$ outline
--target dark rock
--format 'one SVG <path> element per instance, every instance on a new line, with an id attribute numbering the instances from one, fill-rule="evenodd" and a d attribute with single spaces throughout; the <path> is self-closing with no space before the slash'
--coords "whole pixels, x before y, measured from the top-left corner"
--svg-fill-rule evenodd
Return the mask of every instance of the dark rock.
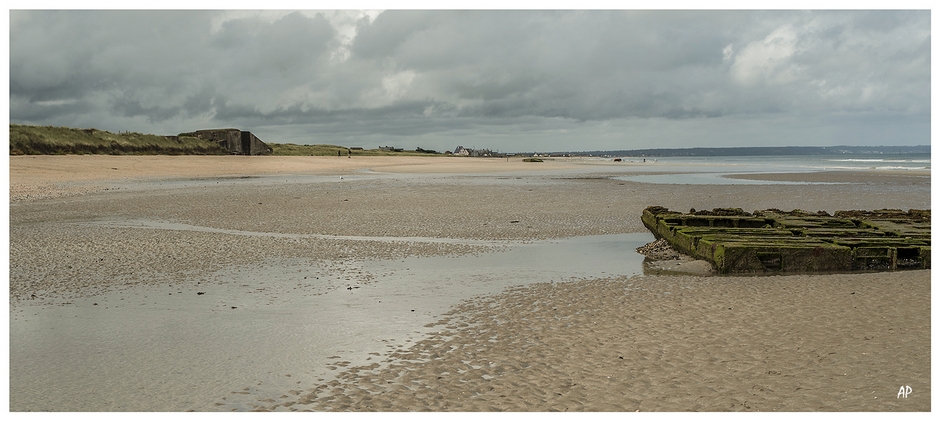
<path id="1" fill-rule="evenodd" d="M 667 240 L 661 238 L 653 242 L 647 244 L 636 249 L 636 252 L 645 256 L 649 259 L 657 261 L 668 260 L 679 260 L 682 255 L 672 247 Z"/>

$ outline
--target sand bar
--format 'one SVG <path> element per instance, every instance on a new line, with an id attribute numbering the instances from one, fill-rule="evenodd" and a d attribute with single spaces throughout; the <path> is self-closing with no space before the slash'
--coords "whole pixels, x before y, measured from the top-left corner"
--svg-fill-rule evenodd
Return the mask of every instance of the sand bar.
<path id="1" fill-rule="evenodd" d="M 909 183 L 918 183 L 930 178 L 930 172 L 922 170 L 910 170 L 906 171 L 825 171 L 809 173 L 776 173 L 742 174 L 727 175 L 728 178 L 760 180 L 777 181 L 807 182 L 842 183 L 871 183 L 886 184 Z"/>

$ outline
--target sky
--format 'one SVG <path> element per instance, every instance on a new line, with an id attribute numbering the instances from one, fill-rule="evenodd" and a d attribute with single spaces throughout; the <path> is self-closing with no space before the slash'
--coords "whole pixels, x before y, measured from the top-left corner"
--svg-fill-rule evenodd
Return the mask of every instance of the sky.
<path id="1" fill-rule="evenodd" d="M 458 145 L 507 152 L 536 152 L 751 146 L 930 145 L 930 10 L 819 11 L 663 10 L 300 10 L 9 10 L 9 122 L 163 134 L 227 127 L 248 130 L 269 143 L 324 144 L 371 148 L 387 146 L 453 151 Z"/>

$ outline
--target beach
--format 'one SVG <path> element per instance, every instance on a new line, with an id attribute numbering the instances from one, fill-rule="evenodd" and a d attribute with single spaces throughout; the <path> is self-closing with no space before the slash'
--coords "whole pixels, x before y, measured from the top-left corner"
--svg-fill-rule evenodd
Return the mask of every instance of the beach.
<path id="1" fill-rule="evenodd" d="M 411 348 L 391 354 L 396 363 L 382 370 L 355 370 L 312 391 L 296 391 L 297 397 L 281 405 L 303 405 L 320 410 L 554 411 L 929 411 L 929 311 L 929 275 L 923 271 L 902 276 L 852 275 L 775 277 L 770 279 L 738 278 L 653 277 L 538 284 L 463 303 L 435 326 L 444 330 Z M 900 377 L 925 394 L 916 401 L 897 399 L 898 386 L 885 386 Z"/>
<path id="2" fill-rule="evenodd" d="M 737 175 L 767 184 L 722 185 L 662 184 L 629 181 L 629 175 L 678 173 L 675 167 L 570 158 L 528 164 L 519 158 L 397 157 L 10 156 L 10 406 L 17 411 L 930 411 L 930 270 L 876 273 L 767 276 L 644 275 L 626 242 L 643 243 L 642 209 L 655 205 L 679 210 L 716 208 L 825 210 L 930 209 L 930 172 L 844 171 Z M 586 251 L 592 246 L 609 251 L 610 256 Z M 898 398 L 899 388 L 910 386 L 912 393 Z"/>

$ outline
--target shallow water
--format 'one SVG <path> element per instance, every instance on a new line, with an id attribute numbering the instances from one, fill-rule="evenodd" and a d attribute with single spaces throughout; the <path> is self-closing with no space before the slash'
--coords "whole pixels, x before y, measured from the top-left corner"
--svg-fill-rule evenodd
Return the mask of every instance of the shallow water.
<path id="1" fill-rule="evenodd" d="M 381 353 L 422 338 L 429 330 L 426 326 L 459 301 L 479 294 L 496 293 L 507 287 L 530 283 L 641 274 L 643 257 L 633 250 L 654 238 L 648 233 L 583 237 L 512 245 L 507 251 L 457 257 L 412 258 L 392 261 L 334 262 L 312 267 L 308 261 L 286 260 L 262 267 L 233 268 L 215 274 L 214 282 L 146 287 L 137 286 L 105 294 L 56 304 L 27 302 L 11 306 L 10 319 L 11 410 L 16 411 L 243 411 L 330 379 L 341 367 L 382 363 Z"/>
<path id="2" fill-rule="evenodd" d="M 706 185 L 768 185 L 772 184 L 787 185 L 833 184 L 836 183 L 779 181 L 736 178 L 729 178 L 725 176 L 732 175 L 747 174 L 749 173 L 721 173 L 691 173 L 669 174 L 661 174 L 626 176 L 611 177 L 618 180 L 658 184 L 683 184 Z"/>
<path id="3" fill-rule="evenodd" d="M 267 232 L 224 229 L 164 221 L 157 221 L 146 219 L 120 218 L 106 218 L 93 221 L 77 222 L 77 224 L 99 226 L 111 228 L 132 228 L 162 230 L 204 232 L 222 234 L 261 237 L 288 238 L 298 239 L 303 238 L 362 241 L 401 243 L 431 243 L 477 245 L 499 245 L 492 241 L 427 237 L 361 236 L 328 235 L 320 234 L 306 234 Z"/>

